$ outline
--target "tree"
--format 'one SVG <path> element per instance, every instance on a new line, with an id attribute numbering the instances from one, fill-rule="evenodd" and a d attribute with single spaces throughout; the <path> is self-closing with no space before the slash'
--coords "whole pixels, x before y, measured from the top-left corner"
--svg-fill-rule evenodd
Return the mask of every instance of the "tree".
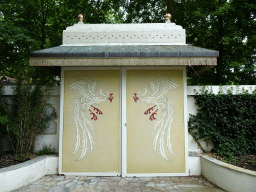
<path id="1" fill-rule="evenodd" d="M 28 158 L 30 154 L 34 152 L 34 147 L 36 135 L 42 133 L 47 127 L 47 123 L 56 115 L 54 110 L 51 114 L 47 113 L 47 109 L 50 105 L 48 102 L 51 89 L 49 86 L 44 86 L 38 85 L 34 86 L 30 81 L 29 83 L 29 77 L 25 77 L 25 82 L 18 81 L 14 89 L 15 95 L 11 98 L 9 118 L 10 120 L 7 129 L 12 149 L 16 156 L 16 158 L 24 159 Z"/>
<path id="2" fill-rule="evenodd" d="M 176 3 L 176 13 L 177 24 L 181 25 L 186 29 L 187 37 L 187 42 L 196 46 L 218 50 L 220 55 L 217 62 L 217 66 L 209 71 L 205 72 L 198 77 L 193 78 L 191 82 L 193 84 L 232 84 L 230 83 L 239 84 L 255 84 L 256 80 L 255 67 L 254 65 L 255 61 L 255 56 L 256 31 L 251 29 L 256 28 L 256 4 L 250 0 L 233 0 L 229 1 L 225 0 L 181 0 L 181 3 Z"/>
<path id="3" fill-rule="evenodd" d="M 167 7 L 167 11 L 172 15 L 171 22 L 175 22 L 175 1 L 173 0 L 166 0 L 165 2 Z"/>
<path id="4" fill-rule="evenodd" d="M 27 69 L 28 67 L 28 62 L 26 58 L 27 56 L 27 52 L 29 52 L 34 43 L 33 39 L 32 39 L 24 33 L 24 29 L 23 29 L 2 21 L 0 24 L 0 45 L 1 43 L 0 50 L 0 71 L 3 73 L 15 74 L 20 75 L 20 69 L 22 68 Z"/>
<path id="5" fill-rule="evenodd" d="M 29 67 L 27 53 L 31 51 L 57 46 L 59 46 L 62 42 L 62 32 L 65 28 L 78 22 L 77 17 L 80 12 L 84 14 L 86 23 L 103 23 L 107 22 L 107 18 L 105 14 L 109 9 L 109 5 L 101 0 L 90 1 L 90 0 L 77 1 L 69 0 L 58 0 L 54 1 L 50 0 L 3 0 L 3 2 L 0 6 L 0 40 L 1 44 L 0 63 L 1 61 L 0 71 L 11 76 L 15 76 L 15 78 L 24 78 L 24 75 L 28 75 L 34 80 L 44 84 L 50 81 L 52 81 L 55 76 L 60 74 L 60 68 L 56 67 L 43 67 L 39 68 Z"/>
<path id="6" fill-rule="evenodd" d="M 58 0 L 54 1 L 48 0 L 4 0 L 0 7 L 0 25 L 5 27 L 0 27 L 0 41 L 4 43 L 1 49 L 8 48 L 8 51 L 1 53 L 1 59 L 4 67 L 0 68 L 9 70 L 18 66 L 28 68 L 28 59 L 24 52 L 57 46 L 61 44 L 62 38 L 62 32 L 66 27 L 77 23 L 77 15 L 83 12 L 85 19 L 85 23 L 154 23 L 164 22 L 164 16 L 166 12 L 172 13 L 172 21 L 186 29 L 187 35 L 187 43 L 197 46 L 212 49 L 219 51 L 218 65 L 210 70 L 203 73 L 198 77 L 194 77 L 189 81 L 193 84 L 253 84 L 256 82 L 255 65 L 255 57 L 256 31 L 251 29 L 256 29 L 256 4 L 251 0 L 157 0 L 80 0 Z M 48 67 L 41 70 L 34 70 L 34 78 L 43 79 L 38 77 L 42 72 L 46 74 L 52 74 L 52 69 Z M 57 68 L 53 76 L 59 73 L 59 69 Z M 13 37 L 9 34 L 18 34 Z"/>
<path id="7" fill-rule="evenodd" d="M 142 0 L 119 1 L 115 0 L 107 0 L 115 6 L 111 7 L 122 17 L 123 22 L 128 23 L 138 23 L 142 22 L 147 23 L 149 22 L 154 23 L 164 22 L 163 15 L 167 12 L 172 13 L 172 21 L 186 29 L 187 37 L 187 43 L 197 46 L 211 49 L 218 50 L 220 55 L 217 61 L 217 66 L 189 80 L 190 84 L 255 84 L 256 80 L 255 65 L 255 57 L 256 31 L 251 29 L 256 28 L 256 17 L 255 19 L 256 5 L 252 0 L 177 0 L 170 0 L 160 1 L 152 0 L 148 1 Z M 196 69 L 201 68 L 195 66 Z"/>
<path id="8" fill-rule="evenodd" d="M 165 21 L 163 15 L 165 15 L 166 11 L 165 7 L 166 7 L 165 1 L 163 0 L 149 0 L 151 1 L 145 0 L 128 0 L 130 1 L 124 0 L 105 0 L 106 3 L 110 4 L 112 11 L 118 15 L 118 19 L 120 22 L 127 23 L 162 23 Z"/>
<path id="9" fill-rule="evenodd" d="M 7 115 L 6 104 L 2 97 L 2 90 L 3 86 L 1 82 L 0 83 L 0 144 L 1 146 L 4 137 L 7 133 L 6 128 L 6 124 L 9 122 L 9 118 L 8 120 Z"/>
<path id="10" fill-rule="evenodd" d="M 46 83 L 43 73 L 49 74 L 51 76 L 50 80 L 54 75 L 51 73 L 46 73 L 50 71 L 50 70 L 46 68 L 42 71 L 42 74 L 36 69 L 33 67 L 29 67 L 27 52 L 47 47 L 47 42 L 48 40 L 46 35 L 47 27 L 45 23 L 47 17 L 47 13 L 41 14 L 39 4 L 35 4 L 39 1 L 22 1 L 24 0 L 16 1 L 4 1 L 0 6 L 0 8 L 2 15 L 0 22 L 0 31 L 1 51 L 0 56 L 2 65 L 1 65 L 0 69 L 2 73 L 12 76 L 18 79 L 24 79 L 24 75 L 29 76 L 34 80 L 45 81 L 44 83 Z M 35 9 L 39 9 L 39 12 L 36 13 Z M 48 12 L 43 10 L 42 12 Z"/>

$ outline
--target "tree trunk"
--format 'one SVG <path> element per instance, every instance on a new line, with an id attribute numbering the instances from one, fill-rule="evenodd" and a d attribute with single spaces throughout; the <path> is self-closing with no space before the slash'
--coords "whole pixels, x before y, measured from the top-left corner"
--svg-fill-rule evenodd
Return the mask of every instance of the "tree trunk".
<path id="1" fill-rule="evenodd" d="M 45 49 L 45 41 L 46 35 L 45 26 L 45 22 L 43 22 L 41 26 L 42 26 L 41 29 L 42 36 L 41 37 L 41 49 Z"/>
<path id="2" fill-rule="evenodd" d="M 172 16 L 171 18 L 171 22 L 175 22 L 175 18 L 174 11 L 175 13 L 174 5 L 175 7 L 174 0 L 166 0 L 167 10 Z"/>
<path id="3" fill-rule="evenodd" d="M 220 42 L 218 48 L 219 53 L 219 57 L 217 59 L 217 65 L 216 69 L 217 73 L 216 80 L 217 84 L 221 84 L 223 85 L 225 81 L 224 78 L 224 63 L 223 58 L 224 46 L 222 40 L 222 36 L 224 36 L 224 30 L 223 21 L 223 17 L 224 16 L 220 15 L 218 17 L 218 32 L 217 36 L 218 36 Z"/>

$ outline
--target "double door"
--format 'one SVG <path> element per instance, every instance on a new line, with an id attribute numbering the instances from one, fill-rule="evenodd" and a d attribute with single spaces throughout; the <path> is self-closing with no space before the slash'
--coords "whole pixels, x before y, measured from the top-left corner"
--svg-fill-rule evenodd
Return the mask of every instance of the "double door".
<path id="1" fill-rule="evenodd" d="M 62 78 L 64 82 L 62 85 L 61 133 L 60 152 L 60 172 L 67 174 L 77 174 L 97 176 L 157 176 L 180 175 L 187 175 L 186 162 L 186 137 L 184 116 L 185 106 L 184 104 L 185 68 L 146 68 L 142 69 L 136 68 L 104 68 L 100 69 L 94 68 L 89 69 L 75 68 L 62 68 Z"/>

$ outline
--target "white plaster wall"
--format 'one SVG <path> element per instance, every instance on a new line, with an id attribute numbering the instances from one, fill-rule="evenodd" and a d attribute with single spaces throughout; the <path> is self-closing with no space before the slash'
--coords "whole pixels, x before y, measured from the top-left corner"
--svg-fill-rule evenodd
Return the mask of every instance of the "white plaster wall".
<path id="1" fill-rule="evenodd" d="M 190 155 L 190 153 L 195 154 L 199 154 L 195 156 L 190 156 L 189 154 L 188 161 L 189 171 L 189 175 L 201 175 L 201 171 L 200 156 L 199 156 L 202 152 L 202 151 L 198 146 L 198 145 L 194 140 L 192 136 L 188 133 L 188 150 Z M 196 115 L 198 107 L 198 106 L 195 105 L 195 100 L 193 96 L 189 95 L 187 97 L 187 121 L 189 120 L 190 114 L 195 115 Z M 188 86 L 187 94 L 190 94 L 190 87 Z"/>
<path id="2" fill-rule="evenodd" d="M 60 96 L 59 92 L 60 88 L 58 86 L 55 91 L 55 94 L 50 96 L 49 102 L 55 109 L 57 114 L 57 118 L 54 121 L 56 128 L 56 133 L 54 134 L 43 134 L 37 135 L 35 142 L 35 149 L 33 150 L 37 151 L 41 150 L 44 145 L 49 146 L 57 152 L 59 152 L 59 126 L 60 108 Z"/>
<path id="3" fill-rule="evenodd" d="M 256 190 L 256 172 L 231 165 L 210 157 L 206 156 L 202 156 L 201 159 L 202 171 L 202 175 L 207 178 L 210 182 L 227 191 L 236 192 L 255 192 Z"/>
<path id="4" fill-rule="evenodd" d="M 40 150 L 44 144 L 48 145 L 49 147 L 50 143 L 52 147 L 58 152 L 59 146 L 59 128 L 60 106 L 60 87 L 56 87 L 51 96 L 50 97 L 50 102 L 55 108 L 58 116 L 56 120 L 57 124 L 57 130 L 56 134 L 46 134 L 38 135 L 35 142 L 35 150 Z M 189 153 L 188 162 L 189 174 L 192 175 L 201 175 L 200 154 L 202 153 L 201 149 L 199 149 L 197 144 L 193 139 L 193 138 L 189 133 L 188 136 L 188 149 Z M 187 89 L 187 115 L 188 119 L 186 120 L 189 120 L 189 114 L 191 114 L 195 115 L 197 112 L 198 106 L 195 105 L 195 100 L 193 96 L 195 95 L 194 89 L 195 90 L 199 92 L 201 88 L 202 87 L 196 86 L 188 86 Z M 228 88 L 233 87 L 234 91 L 232 92 L 235 94 L 241 93 L 242 87 L 250 92 L 256 88 L 255 84 L 251 86 L 223 86 L 222 89 L 225 92 Z M 217 86 L 207 86 L 206 88 L 209 90 L 213 90 L 213 93 L 217 94 L 221 87 Z M 13 95 L 13 93 L 11 87 L 13 86 L 6 86 L 4 95 L 9 96 Z M 210 148 L 205 142 L 201 141 L 200 142 L 201 144 L 204 149 L 209 150 L 210 150 Z"/>
<path id="5" fill-rule="evenodd" d="M 57 117 L 52 123 L 54 123 L 54 125 L 49 125 L 52 126 L 56 126 L 56 132 L 53 134 L 43 134 L 37 135 L 35 142 L 35 146 L 34 150 L 37 151 L 41 149 L 44 145 L 49 146 L 55 150 L 57 152 L 59 152 L 59 127 L 60 107 L 60 87 L 58 86 L 54 88 L 51 94 L 49 99 L 49 103 L 55 108 Z M 10 86 L 5 86 L 3 92 L 3 94 L 10 103 L 10 97 L 14 94 L 13 89 L 14 86 L 12 85 Z M 7 144 L 3 147 L 8 148 L 9 148 Z"/>
<path id="6" fill-rule="evenodd" d="M 201 175 L 201 174 L 200 153 L 201 155 L 202 151 L 199 147 L 198 149 L 198 144 L 194 141 L 192 136 L 188 133 L 188 148 L 189 154 L 193 154 L 188 157 L 189 174 L 192 175 Z M 238 86 L 206 86 L 205 89 L 215 94 L 218 94 L 219 91 L 224 91 L 222 92 L 227 93 L 227 90 L 233 89 L 232 94 L 237 94 L 242 93 L 243 89 L 249 91 L 247 92 L 252 93 L 252 91 L 256 89 L 256 85 L 249 85 L 243 86 L 245 85 L 242 85 Z M 198 108 L 199 107 L 195 104 L 195 100 L 193 96 L 196 95 L 196 92 L 200 94 L 202 87 L 198 86 L 188 86 L 187 89 L 187 116 L 189 121 L 189 118 L 190 114 L 195 115 L 196 115 Z M 210 151 L 212 147 L 205 142 L 201 140 L 199 141 L 201 145 L 206 151 Z"/>
<path id="7" fill-rule="evenodd" d="M 0 169 L 0 192 L 5 192 L 15 190 L 22 187 L 27 185 L 39 179 L 43 176 L 47 174 L 57 174 L 58 172 L 58 157 L 54 156 L 41 156 L 33 159 L 29 161 L 23 163 Z"/>
<path id="8" fill-rule="evenodd" d="M 204 88 L 199 86 L 188 86 L 187 95 L 189 96 L 196 95 L 196 92 L 200 93 L 202 89 L 208 90 L 213 92 L 211 93 L 218 94 L 218 92 L 222 90 L 224 94 L 228 92 L 226 91 L 232 89 L 232 94 L 239 94 L 243 92 L 243 90 L 245 91 L 249 91 L 247 92 L 250 93 L 256 89 L 256 85 L 246 85 L 232 86 L 234 85 L 220 86 L 215 85 L 213 86 L 205 86 Z"/>
<path id="9" fill-rule="evenodd" d="M 189 169 L 189 173 L 190 177 L 192 175 L 201 175 L 201 170 L 200 157 L 188 156 L 188 163 Z"/>
<path id="10" fill-rule="evenodd" d="M 63 46 L 75 46 L 110 45 L 186 45 L 186 34 L 185 30 L 180 26 L 173 23 L 157 23 L 135 24 L 100 24 L 102 25 L 94 24 L 84 24 L 80 21 L 79 23 L 69 27 L 63 31 Z"/>
<path id="11" fill-rule="evenodd" d="M 49 146 L 53 149 L 58 153 L 59 151 L 59 126 L 60 108 L 60 86 L 56 86 L 49 99 L 49 103 L 55 108 L 57 117 L 56 118 L 53 123 L 55 123 L 56 128 L 56 132 L 53 134 L 41 134 L 37 136 L 35 142 L 35 146 L 34 150 L 37 151 L 41 150 L 44 145 Z"/>
<path id="12" fill-rule="evenodd" d="M 190 113 L 191 115 L 195 115 L 197 114 L 198 106 L 195 104 L 196 100 L 194 98 L 193 93 L 192 93 L 191 89 L 196 87 L 198 90 L 198 86 L 188 86 L 188 94 L 193 94 L 192 95 L 188 95 L 187 98 L 188 111 L 187 112 L 188 121 L 189 121 Z M 202 151 L 199 147 L 198 149 L 198 144 L 194 141 L 192 136 L 189 133 L 189 138 L 188 136 L 189 142 L 188 140 L 189 151 L 201 154 L 202 152 Z M 199 140 L 200 143 L 204 150 L 209 151 L 213 148 L 212 147 L 202 140 Z"/>

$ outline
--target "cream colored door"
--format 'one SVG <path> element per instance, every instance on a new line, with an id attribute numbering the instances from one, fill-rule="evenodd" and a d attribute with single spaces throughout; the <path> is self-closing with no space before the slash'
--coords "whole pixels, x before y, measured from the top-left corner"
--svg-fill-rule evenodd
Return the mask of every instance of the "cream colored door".
<path id="1" fill-rule="evenodd" d="M 63 70 L 64 74 L 64 90 L 63 113 L 63 126 L 62 149 L 62 157 L 61 172 L 66 173 L 81 173 L 91 175 L 120 175 L 120 135 L 120 70 Z"/>
<path id="2" fill-rule="evenodd" d="M 160 175 L 166 173 L 186 173 L 185 158 L 185 147 L 184 104 L 183 69 L 169 69 L 159 70 L 155 69 L 143 70 L 127 70 L 126 72 L 126 109 L 127 121 L 127 163 L 126 167 L 127 175 L 152 174 Z"/>

